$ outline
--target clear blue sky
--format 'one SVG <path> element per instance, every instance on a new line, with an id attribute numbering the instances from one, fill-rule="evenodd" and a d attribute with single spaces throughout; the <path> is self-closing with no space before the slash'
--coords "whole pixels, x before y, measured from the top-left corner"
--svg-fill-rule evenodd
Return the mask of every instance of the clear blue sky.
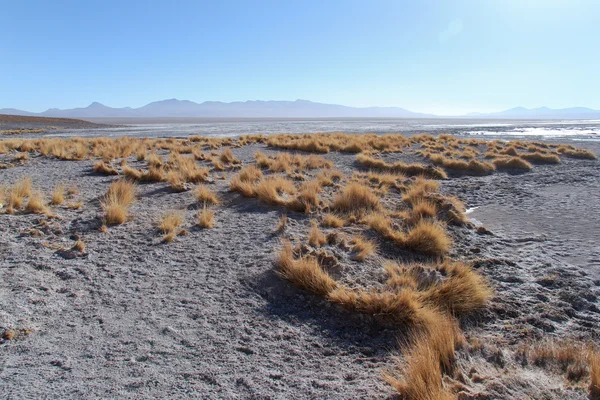
<path id="1" fill-rule="evenodd" d="M 465 112 L 501 110 L 519 105 L 530 107 L 545 105 L 551 107 L 585 106 L 600 109 L 600 0 L 519 0 L 377 1 L 292 0 L 264 1 L 123 1 L 46 1 L 4 0 L 0 2 L 0 108 L 11 107 L 40 112 L 50 107 L 71 108 L 97 101 L 113 107 L 139 107 L 151 101 L 173 98 L 197 101 L 293 100 L 297 98 L 356 106 L 398 106 L 416 111 L 452 114 Z"/>

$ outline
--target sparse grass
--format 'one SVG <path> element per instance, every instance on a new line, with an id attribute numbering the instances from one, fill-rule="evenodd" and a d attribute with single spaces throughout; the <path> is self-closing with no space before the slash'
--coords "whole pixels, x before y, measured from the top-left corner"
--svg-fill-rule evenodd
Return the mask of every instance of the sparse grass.
<path id="1" fill-rule="evenodd" d="M 337 284 L 326 271 L 323 270 L 316 258 L 309 256 L 295 258 L 291 243 L 285 240 L 280 251 L 277 263 L 279 273 L 283 278 L 288 280 L 295 285 L 312 293 L 320 295 L 326 295 L 336 288 Z"/>
<path id="2" fill-rule="evenodd" d="M 103 201 L 102 206 L 105 212 L 105 222 L 110 225 L 119 224 L 123 224 L 127 219 L 129 215 L 129 209 L 132 203 L 134 202 L 136 189 L 134 183 L 121 179 L 111 183 Z"/>
<path id="3" fill-rule="evenodd" d="M 255 182 L 259 180 L 263 177 L 262 171 L 255 166 L 254 165 L 250 165 L 243 168 L 239 171 L 238 178 L 241 182 Z"/>
<path id="4" fill-rule="evenodd" d="M 519 157 L 525 160 L 542 164 L 560 164 L 560 159 L 557 155 L 548 153 L 544 153 L 539 151 L 532 153 L 521 153 Z"/>
<path id="5" fill-rule="evenodd" d="M 56 184 L 54 188 L 50 204 L 55 205 L 60 205 L 64 203 L 65 185 L 63 184 Z"/>
<path id="6" fill-rule="evenodd" d="M 213 191 L 205 185 L 199 185 L 193 192 L 194 196 L 198 202 L 216 205 L 220 204 L 220 201 L 215 192 Z"/>
<path id="7" fill-rule="evenodd" d="M 591 151 L 584 149 L 578 149 L 573 146 L 560 145 L 562 146 L 558 146 L 557 151 L 561 154 L 574 158 L 592 160 L 597 159 L 597 155 Z"/>
<path id="8" fill-rule="evenodd" d="M 143 172 L 134 168 L 129 167 L 128 165 L 124 165 L 123 168 L 123 174 L 128 178 L 136 181 L 141 179 L 143 175 Z"/>
<path id="9" fill-rule="evenodd" d="M 447 175 L 443 170 L 437 167 L 426 166 L 422 164 L 407 164 L 399 161 L 390 165 L 383 160 L 374 158 L 370 156 L 361 153 L 356 156 L 357 162 L 361 165 L 368 168 L 403 174 L 407 176 L 423 176 L 435 179 L 446 179 Z"/>
<path id="10" fill-rule="evenodd" d="M 206 229 L 213 228 L 214 226 L 214 211 L 207 208 L 206 204 L 205 204 L 202 210 L 198 213 L 197 218 L 198 216 L 198 222 L 199 226 Z"/>
<path id="11" fill-rule="evenodd" d="M 590 397 L 591 400 L 600 400 L 600 354 L 596 351 L 592 351 L 589 357 L 589 363 L 590 383 L 589 387 Z"/>

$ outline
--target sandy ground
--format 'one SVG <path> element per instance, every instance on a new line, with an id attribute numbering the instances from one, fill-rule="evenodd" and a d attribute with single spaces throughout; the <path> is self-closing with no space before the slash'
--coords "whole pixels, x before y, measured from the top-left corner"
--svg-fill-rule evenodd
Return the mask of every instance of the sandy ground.
<path id="1" fill-rule="evenodd" d="M 393 390 L 380 379 L 384 369 L 392 366 L 399 333 L 394 329 L 342 311 L 282 281 L 273 271 L 273 261 L 281 238 L 272 232 L 283 210 L 228 192 L 226 181 L 217 180 L 215 186 L 224 203 L 217 208 L 215 229 L 203 230 L 193 226 L 197 206 L 190 192 L 173 194 L 164 183 L 139 185 L 139 199 L 132 208 L 133 221 L 100 233 L 100 198 L 113 178 L 91 173 L 91 161 L 73 162 L 34 157 L 25 165 L 0 171 L 0 184 L 13 182 L 25 174 L 31 176 L 34 184 L 48 194 L 59 181 L 75 185 L 81 192 L 69 201 L 84 201 L 81 209 L 56 208 L 58 219 L 43 227 L 36 215 L 0 215 L 0 329 L 29 328 L 32 333 L 20 340 L 0 341 L 0 398 L 320 398 L 337 399 L 390 397 Z M 597 299 L 600 289 L 599 211 L 600 207 L 600 162 L 566 159 L 560 166 L 536 166 L 531 173 L 515 175 L 500 173 L 485 177 L 464 177 L 445 181 L 442 189 L 465 200 L 469 207 L 479 207 L 470 215 L 491 230 L 491 235 L 478 234 L 471 228 L 453 228 L 455 243 L 452 256 L 473 260 L 496 290 L 490 309 L 463 322 L 465 331 L 495 343 L 515 343 L 524 335 L 535 338 L 551 335 L 596 339 L 600 322 Z M 164 245 L 154 223 L 167 209 L 185 209 L 185 227 L 191 234 Z M 491 384 L 480 388 L 494 398 L 519 398 L 524 388 Z M 565 390 L 560 381 L 540 381 L 540 385 L 556 385 L 545 398 L 586 398 Z M 346 173 L 354 167 L 354 155 L 333 153 L 325 155 Z M 58 246 L 69 247 L 80 237 L 88 245 L 83 255 L 53 249 Z M 237 157 L 247 163 L 262 146 L 256 145 L 233 150 Z M 292 233 L 307 226 L 306 216 L 295 214 L 289 228 Z M 44 234 L 39 237 L 24 233 L 34 227 Z M 405 159 L 406 155 L 394 154 L 392 159 Z"/>

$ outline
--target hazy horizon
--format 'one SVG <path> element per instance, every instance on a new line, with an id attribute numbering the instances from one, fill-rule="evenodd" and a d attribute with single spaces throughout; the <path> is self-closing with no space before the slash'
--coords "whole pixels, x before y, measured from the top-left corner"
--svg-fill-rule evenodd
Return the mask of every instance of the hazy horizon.
<path id="1" fill-rule="evenodd" d="M 156 100 L 178 98 L 201 103 L 205 101 L 287 100 L 306 99 L 316 102 L 361 107 L 401 107 L 411 111 L 445 116 L 479 112 L 496 112 L 519 106 L 530 108 L 545 106 L 552 108 L 585 107 L 600 110 L 600 83 L 595 78 L 599 43 L 594 16 L 600 13 L 600 3 L 589 0 L 465 1 L 426 1 L 417 3 L 344 1 L 289 3 L 270 2 L 211 4 L 184 1 L 174 4 L 161 1 L 123 3 L 111 1 L 93 5 L 81 3 L 12 2 L 4 5 L 5 33 L 0 40 L 0 53 L 4 56 L 0 68 L 0 107 L 40 112 L 52 107 L 63 109 L 83 107 L 95 101 L 114 107 L 139 107 Z"/>

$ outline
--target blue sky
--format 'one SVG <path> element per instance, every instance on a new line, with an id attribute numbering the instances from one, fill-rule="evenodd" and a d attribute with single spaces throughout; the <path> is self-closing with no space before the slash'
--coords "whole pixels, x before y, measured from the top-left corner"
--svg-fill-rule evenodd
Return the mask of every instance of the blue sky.
<path id="1" fill-rule="evenodd" d="M 42 111 L 50 107 L 66 108 L 85 106 L 95 100 L 112 107 L 137 106 L 171 97 L 195 101 L 282 100 L 304 99 L 355 106 L 400 106 L 414 111 L 456 114 L 472 111 L 493 111 L 518 106 L 535 107 L 544 105 L 555 108 L 581 106 L 600 109 L 600 24 L 600 0 L 519 0 L 377 1 L 330 0 L 310 1 L 150 1 L 51 1 L 3 0 L 2 5 L 0 45 L 0 106 Z"/>

